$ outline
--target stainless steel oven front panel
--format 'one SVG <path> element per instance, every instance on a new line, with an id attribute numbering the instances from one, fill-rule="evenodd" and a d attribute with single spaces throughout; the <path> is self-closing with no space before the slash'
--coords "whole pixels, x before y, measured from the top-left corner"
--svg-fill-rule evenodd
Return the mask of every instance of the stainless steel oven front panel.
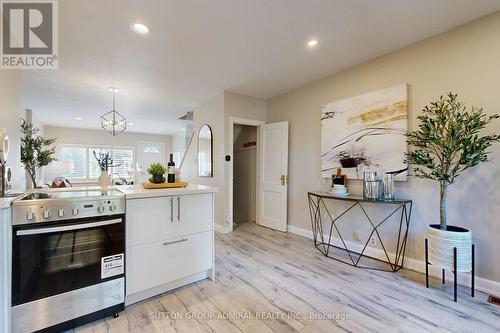
<path id="1" fill-rule="evenodd" d="M 101 216 L 125 214 L 125 202 L 124 198 L 97 198 L 91 197 L 89 198 L 77 198 L 69 200 L 64 199 L 60 200 L 55 199 L 45 200 L 39 200 L 25 201 L 17 200 L 13 202 L 12 211 L 12 219 L 13 225 L 20 225 L 36 223 L 50 222 Z"/>
<path id="2" fill-rule="evenodd" d="M 12 333 L 20 333 L 31 332 L 43 329 L 98 311 L 123 303 L 125 299 L 125 285 L 124 278 L 119 278 L 102 283 L 60 294 L 12 307 L 11 315 L 12 323 Z"/>

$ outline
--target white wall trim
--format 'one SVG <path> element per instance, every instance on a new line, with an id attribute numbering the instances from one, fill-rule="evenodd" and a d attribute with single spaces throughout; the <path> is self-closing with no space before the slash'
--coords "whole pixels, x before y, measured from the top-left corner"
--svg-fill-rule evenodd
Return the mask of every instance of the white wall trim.
<path id="1" fill-rule="evenodd" d="M 500 282 L 486 279 L 476 276 L 475 279 L 475 289 L 488 294 L 500 295 Z M 424 261 L 406 257 L 404 261 L 404 268 L 416 271 L 416 272 L 425 273 L 425 263 Z M 287 231 L 294 234 L 310 239 L 313 239 L 313 235 L 311 230 L 301 228 L 289 225 Z M 365 251 L 366 254 L 374 258 L 386 260 L 384 252 L 380 249 L 368 246 Z M 471 279 L 471 273 L 459 273 L 457 280 L 458 284 L 468 287 L 470 287 Z M 354 251 L 361 252 L 363 247 L 363 244 L 352 242 L 353 241 L 344 240 L 347 246 Z M 430 265 L 429 268 L 429 274 L 434 277 L 441 278 L 441 269 Z M 330 244 L 343 247 L 340 239 L 332 236 L 332 240 Z M 453 274 L 450 273 L 445 280 L 453 282 Z M 389 256 L 392 262 L 395 257 L 395 253 L 388 253 Z M 325 239 L 329 239 L 327 235 L 324 235 Z"/>
<path id="2" fill-rule="evenodd" d="M 225 233 L 229 233 L 228 227 L 217 223 L 214 224 L 215 230 L 216 232 Z"/>
<path id="3" fill-rule="evenodd" d="M 229 152 L 226 154 L 230 156 L 230 161 L 228 164 L 228 183 L 227 187 L 228 193 L 226 206 L 228 209 L 226 213 L 226 225 L 228 229 L 227 233 L 228 232 L 232 232 L 234 226 L 233 213 L 233 184 L 233 168 L 234 158 L 233 154 L 234 148 L 234 142 L 233 138 L 234 132 L 234 126 L 235 124 L 251 126 L 257 126 L 257 138 L 259 138 L 260 126 L 265 124 L 266 122 L 252 119 L 248 119 L 236 117 L 229 117 L 229 126 L 228 130 L 229 136 Z M 257 154 L 256 163 L 257 168 L 256 201 L 256 210 L 258 210 L 258 200 L 259 186 L 258 181 L 259 177 L 258 170 L 259 162 L 260 164 L 259 154 Z M 256 143 L 259 145 L 259 142 Z M 256 214 L 257 217 L 257 211 Z"/>

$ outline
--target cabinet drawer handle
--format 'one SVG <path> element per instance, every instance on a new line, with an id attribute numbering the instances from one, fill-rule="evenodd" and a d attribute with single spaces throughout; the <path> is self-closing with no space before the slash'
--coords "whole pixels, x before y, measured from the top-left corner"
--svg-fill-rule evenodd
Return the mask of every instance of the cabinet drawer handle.
<path id="1" fill-rule="evenodd" d="M 184 238 L 182 239 L 170 242 L 165 242 L 161 245 L 166 246 L 174 244 L 184 242 L 189 240 L 186 238 Z"/>
<path id="2" fill-rule="evenodd" d="M 177 197 L 177 202 L 178 206 L 177 204 L 178 208 L 177 206 L 178 209 L 177 220 L 180 221 L 180 197 Z"/>
<path id="3" fill-rule="evenodd" d="M 175 199 L 171 198 L 170 197 L 171 209 L 171 215 L 170 219 L 172 223 L 174 222 L 173 215 L 173 200 Z"/>

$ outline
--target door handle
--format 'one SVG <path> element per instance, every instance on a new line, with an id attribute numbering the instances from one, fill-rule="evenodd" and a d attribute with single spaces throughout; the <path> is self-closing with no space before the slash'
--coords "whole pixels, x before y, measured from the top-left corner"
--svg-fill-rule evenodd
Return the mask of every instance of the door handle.
<path id="1" fill-rule="evenodd" d="M 180 209 L 180 197 L 177 197 L 177 205 L 178 203 L 177 207 L 178 209 L 177 220 L 180 221 L 180 214 L 181 216 Z"/>
<path id="2" fill-rule="evenodd" d="M 285 186 L 286 182 L 286 178 L 285 175 L 282 175 L 281 178 L 281 185 L 284 186 Z"/>
<path id="3" fill-rule="evenodd" d="M 170 219 L 172 224 L 173 222 L 173 198 L 170 198 L 171 210 L 170 209 L 171 214 Z"/>
<path id="4" fill-rule="evenodd" d="M 43 234 L 49 233 L 62 232 L 72 231 L 79 230 L 86 230 L 84 229 L 99 227 L 120 223 L 124 220 L 121 219 L 114 219 L 110 220 L 80 224 L 64 226 L 56 227 L 39 228 L 31 229 L 26 229 L 17 231 L 16 234 L 18 236 L 23 236 Z"/>

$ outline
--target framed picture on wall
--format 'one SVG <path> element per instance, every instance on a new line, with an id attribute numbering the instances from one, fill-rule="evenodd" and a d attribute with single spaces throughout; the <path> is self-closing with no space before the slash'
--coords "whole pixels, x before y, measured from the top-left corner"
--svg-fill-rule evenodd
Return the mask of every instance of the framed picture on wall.
<path id="1" fill-rule="evenodd" d="M 349 179 L 363 179 L 363 171 L 377 171 L 381 174 L 387 172 L 395 172 L 407 169 L 405 161 L 405 154 L 407 150 L 406 133 L 408 129 L 408 84 L 403 84 L 333 102 L 321 107 L 321 178 L 329 178 L 340 167 Z M 396 175 L 396 180 L 407 180 L 407 170 Z"/>

